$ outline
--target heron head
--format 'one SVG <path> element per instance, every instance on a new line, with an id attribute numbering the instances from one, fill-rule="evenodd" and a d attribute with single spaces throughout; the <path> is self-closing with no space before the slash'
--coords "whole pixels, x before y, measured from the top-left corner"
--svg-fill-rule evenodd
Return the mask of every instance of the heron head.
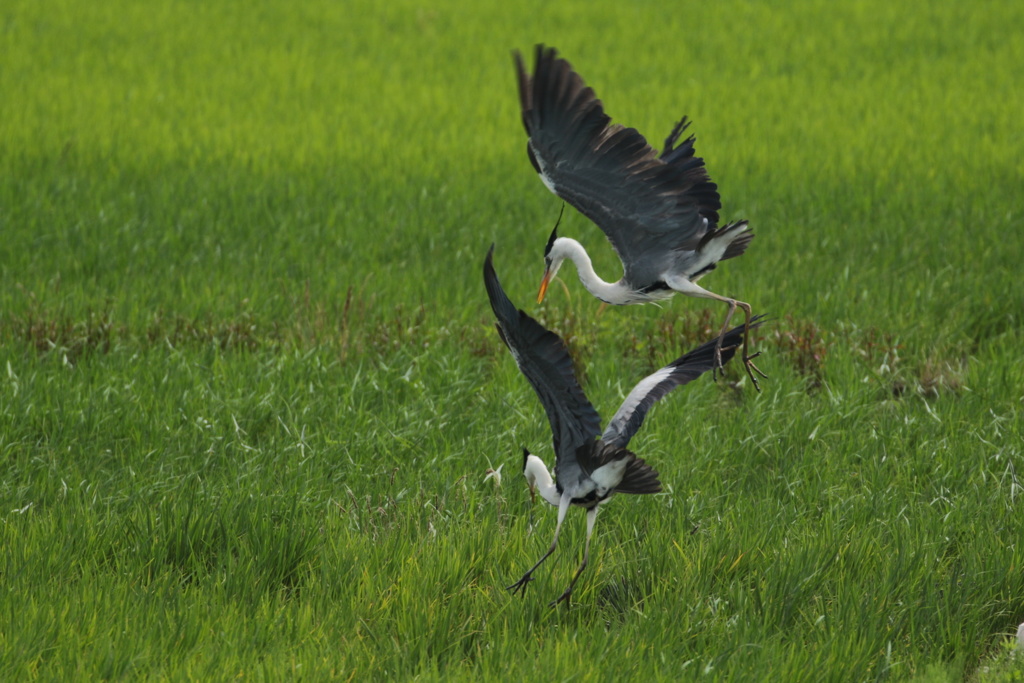
<path id="1" fill-rule="evenodd" d="M 546 245 L 544 254 L 545 268 L 537 300 L 538 303 L 542 302 L 545 296 L 549 283 L 555 276 L 564 258 L 560 250 L 554 248 L 557 238 L 557 223 Z"/>
<path id="2" fill-rule="evenodd" d="M 550 258 L 553 246 L 557 238 L 558 238 L 557 231 L 558 224 L 557 223 L 553 230 L 545 247 L 544 256 L 547 261 Z"/>

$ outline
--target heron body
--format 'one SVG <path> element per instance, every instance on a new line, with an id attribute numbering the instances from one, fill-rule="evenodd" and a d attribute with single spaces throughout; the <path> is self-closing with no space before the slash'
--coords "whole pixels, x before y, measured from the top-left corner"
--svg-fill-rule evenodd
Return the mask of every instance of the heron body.
<path id="1" fill-rule="evenodd" d="M 515 53 L 522 121 L 528 135 L 527 150 L 529 159 L 545 186 L 600 227 L 622 261 L 623 275 L 616 283 L 599 278 L 584 247 L 576 240 L 557 236 L 557 225 L 545 247 L 545 270 L 537 300 L 543 300 L 549 283 L 565 260 L 572 261 L 586 290 L 608 304 L 625 305 L 660 301 L 677 293 L 720 301 L 730 306 L 716 348 L 717 367 L 722 367 L 722 340 L 737 306 L 745 312 L 744 363 L 756 388 L 752 359 L 746 350 L 752 311 L 747 303 L 716 294 L 696 283 L 720 262 L 742 255 L 754 236 L 745 220 L 718 226 L 721 204 L 717 186 L 709 177 L 703 159 L 695 155 L 695 136 L 679 140 L 690 124 L 684 116 L 670 132 L 659 155 L 637 130 L 612 123 L 594 92 L 555 49 L 537 45 L 533 75 L 528 74 L 521 54 Z"/>
<path id="2" fill-rule="evenodd" d="M 661 487 L 656 470 L 627 448 L 654 403 L 676 387 L 687 383 L 714 367 L 716 342 L 712 340 L 641 380 L 631 391 L 602 432 L 600 417 L 582 390 L 573 371 L 572 362 L 563 340 L 513 304 L 502 289 L 493 266 L 493 245 L 484 262 L 484 279 L 499 334 L 544 407 L 551 429 L 556 460 L 553 478 L 541 459 L 524 449 L 523 471 L 532 495 L 536 490 L 547 503 L 559 508 L 554 540 L 545 555 L 510 588 L 514 592 L 525 589 L 535 570 L 555 551 L 561 526 L 570 507 L 574 505 L 587 509 L 587 534 L 583 560 L 566 590 L 551 605 L 568 600 L 573 587 L 588 562 L 590 543 L 598 508 L 616 493 L 647 494 L 659 492 Z M 725 334 L 728 343 L 722 352 L 725 363 L 731 358 L 740 342 L 744 329 L 741 325 Z"/>
<path id="3" fill-rule="evenodd" d="M 670 298 L 677 292 L 691 296 L 715 299 L 719 298 L 696 284 L 699 279 L 714 269 L 719 261 L 724 259 L 737 234 L 746 230 L 746 222 L 729 225 L 725 233 L 712 240 L 700 251 L 669 252 L 658 255 L 651 263 L 654 274 L 634 282 L 626 275 L 614 283 L 603 280 L 595 271 L 590 257 L 580 242 L 571 238 L 559 237 L 554 233 L 545 258 L 546 264 L 545 281 L 542 288 L 546 291 L 548 281 L 554 278 L 563 262 L 569 260 L 575 264 L 580 281 L 591 294 L 607 304 L 624 305 L 658 302 Z"/>

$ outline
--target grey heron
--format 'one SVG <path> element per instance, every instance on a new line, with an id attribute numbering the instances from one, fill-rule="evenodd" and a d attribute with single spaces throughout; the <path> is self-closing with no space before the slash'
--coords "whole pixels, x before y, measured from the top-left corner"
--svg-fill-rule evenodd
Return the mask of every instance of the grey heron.
<path id="1" fill-rule="evenodd" d="M 661 491 L 658 472 L 626 447 L 640 428 L 651 406 L 675 387 L 686 384 L 714 367 L 718 340 L 710 341 L 641 380 L 630 392 L 602 432 L 600 417 L 582 390 L 573 371 L 572 360 L 562 339 L 515 306 L 503 291 L 493 266 L 493 244 L 484 261 L 484 281 L 492 309 L 497 319 L 498 333 L 543 405 L 551 428 L 556 459 L 554 480 L 541 459 L 524 448 L 523 470 L 533 498 L 535 490 L 548 503 L 558 508 L 556 528 L 550 548 L 518 581 L 508 587 L 513 593 L 525 589 L 535 570 L 555 551 L 561 526 L 571 505 L 581 506 L 587 510 L 587 531 L 583 559 L 567 588 L 550 606 L 569 600 L 572 590 L 589 559 L 589 548 L 599 506 L 616 493 L 650 494 Z M 744 326 L 738 326 L 725 334 L 725 345 L 721 350 L 723 362 L 728 362 L 743 339 Z M 758 327 L 761 316 L 755 316 L 749 327 Z"/>
<path id="2" fill-rule="evenodd" d="M 528 135 L 527 153 L 545 186 L 603 229 L 623 264 L 623 278 L 611 284 L 597 276 L 588 253 L 577 240 L 557 236 L 557 224 L 545 248 L 545 269 L 537 300 L 542 302 L 548 286 L 566 258 L 572 261 L 586 290 L 607 304 L 623 305 L 660 301 L 677 293 L 724 302 L 729 306 L 715 351 L 716 370 L 722 367 L 722 343 L 737 306 L 744 311 L 743 362 L 755 388 L 760 390 L 754 372 L 766 377 L 753 363 L 758 354 L 748 354 L 748 338 L 752 312 L 750 304 L 717 294 L 697 285 L 697 281 L 715 268 L 718 262 L 742 255 L 754 236 L 745 219 L 718 226 L 721 204 L 717 185 L 711 181 L 702 158 L 695 155 L 693 134 L 677 145 L 690 123 L 684 116 L 669 133 L 660 156 L 637 130 L 613 123 L 593 91 L 555 49 L 537 45 L 533 76 L 528 76 L 521 53 L 514 52 L 523 125 Z"/>

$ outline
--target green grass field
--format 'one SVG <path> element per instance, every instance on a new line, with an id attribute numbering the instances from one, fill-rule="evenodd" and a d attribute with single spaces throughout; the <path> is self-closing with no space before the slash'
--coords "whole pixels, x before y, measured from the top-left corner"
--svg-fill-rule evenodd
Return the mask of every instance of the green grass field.
<path id="1" fill-rule="evenodd" d="M 1024 680 L 1024 666 L 1007 644 L 1024 612 L 1024 353 L 1022 238 L 1024 3 L 792 3 L 502 2 L 252 2 L 12 0 L 0 15 L 0 679 L 339 680 Z M 685 112 L 723 197 L 723 219 L 748 218 L 758 237 L 748 251 L 701 282 L 775 317 L 755 342 L 769 377 L 757 395 L 736 366 L 717 384 L 707 376 L 661 401 L 630 446 L 660 471 L 665 494 L 614 499 L 599 516 L 590 565 L 568 609 L 550 610 L 583 552 L 584 514 L 571 510 L 558 551 L 521 600 L 504 589 L 541 555 L 554 531 L 555 510 L 531 505 L 519 470 L 523 445 L 551 461 L 550 432 L 539 404 L 495 334 L 480 271 L 489 244 L 510 298 L 569 340 L 593 403 L 607 419 L 637 379 L 710 337 L 725 308 L 690 299 L 602 312 L 567 266 L 543 305 L 534 304 L 545 241 L 560 209 L 527 162 L 510 55 L 541 41 L 559 47 L 601 96 L 613 118 L 646 132 L 656 145 Z M 605 279 L 618 278 L 618 262 L 598 228 L 569 210 L 559 232 L 582 240 Z M 502 465 L 501 485 L 484 476 Z"/>

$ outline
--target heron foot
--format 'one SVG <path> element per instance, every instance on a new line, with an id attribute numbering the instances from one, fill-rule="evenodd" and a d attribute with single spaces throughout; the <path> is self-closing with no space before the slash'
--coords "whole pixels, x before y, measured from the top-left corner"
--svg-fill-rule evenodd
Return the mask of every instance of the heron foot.
<path id="1" fill-rule="evenodd" d="M 723 336 L 720 336 L 716 345 L 712 367 L 712 375 L 713 381 L 717 381 L 720 373 L 724 378 L 724 367 L 721 356 L 722 352 Z"/>
<path id="2" fill-rule="evenodd" d="M 510 591 L 514 595 L 521 590 L 521 595 L 525 596 L 525 590 L 530 581 L 534 580 L 532 576 L 532 572 L 527 572 L 523 577 L 513 584 L 506 587 L 506 589 Z"/>
<path id="3" fill-rule="evenodd" d="M 763 378 L 768 378 L 768 375 L 758 368 L 753 362 L 753 360 L 760 356 L 761 352 L 759 351 L 751 355 L 748 355 L 744 352 L 743 360 L 746 371 L 751 380 L 753 385 L 758 392 L 760 392 L 759 383 L 754 373 L 758 374 Z"/>
<path id="4" fill-rule="evenodd" d="M 569 587 L 556 599 L 547 605 L 551 608 L 555 608 L 558 604 L 564 601 L 568 607 L 570 602 L 570 598 L 572 590 L 572 587 Z"/>

